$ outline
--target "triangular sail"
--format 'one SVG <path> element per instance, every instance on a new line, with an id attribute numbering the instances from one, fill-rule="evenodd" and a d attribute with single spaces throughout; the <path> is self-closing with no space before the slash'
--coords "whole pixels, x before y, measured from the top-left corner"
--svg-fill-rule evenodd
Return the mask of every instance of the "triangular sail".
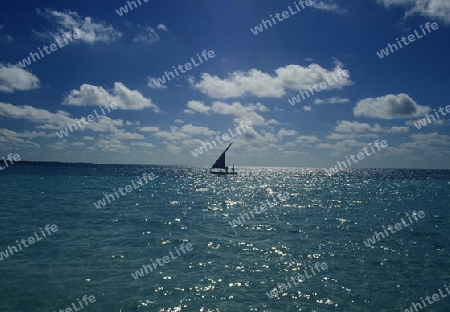
<path id="1" fill-rule="evenodd" d="M 212 168 L 216 168 L 225 169 L 225 151 L 216 161 L 213 165 Z"/>
<path id="2" fill-rule="evenodd" d="M 225 154 L 228 150 L 230 147 L 232 143 L 229 144 L 229 145 L 216 161 L 211 168 L 215 168 L 226 169 L 225 162 Z"/>

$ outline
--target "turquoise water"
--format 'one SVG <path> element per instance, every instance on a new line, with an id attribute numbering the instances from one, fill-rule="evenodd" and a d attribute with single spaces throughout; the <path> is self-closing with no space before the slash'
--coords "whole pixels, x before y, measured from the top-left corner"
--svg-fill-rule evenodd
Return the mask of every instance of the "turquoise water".
<path id="1" fill-rule="evenodd" d="M 84 295 L 95 296 L 96 300 L 80 311 L 400 311 L 409 308 L 413 302 L 417 302 L 450 284 L 449 248 L 450 220 L 450 171 L 412 170 L 356 170 L 340 172 L 330 177 L 318 169 L 258 168 L 237 168 L 238 176 L 211 176 L 205 168 L 154 166 L 43 164 L 18 163 L 0 172 L 0 207 L 0 251 L 5 252 L 9 246 L 17 246 L 16 240 L 27 239 L 46 225 L 57 225 L 58 231 L 0 261 L 0 311 L 58 311 L 78 304 Z M 318 263 L 327 263 L 327 269 L 286 290 L 279 297 L 270 299 L 267 294 L 279 284 Z M 425 212 L 425 217 L 368 247 L 363 242 L 385 226 L 393 225 L 413 212 Z M 99 209 L 93 205 L 106 194 L 125 187 L 145 173 L 153 173 L 156 178 Z M 229 222 L 266 201 L 272 202 L 279 192 L 288 193 L 287 199 L 246 220 L 240 225 L 232 227 Z M 157 258 L 168 257 L 170 250 L 177 257 L 135 280 L 131 275 Z M 450 311 L 450 296 L 427 306 L 425 311 Z M 175 250 L 189 243 L 193 249 L 178 256 Z"/>

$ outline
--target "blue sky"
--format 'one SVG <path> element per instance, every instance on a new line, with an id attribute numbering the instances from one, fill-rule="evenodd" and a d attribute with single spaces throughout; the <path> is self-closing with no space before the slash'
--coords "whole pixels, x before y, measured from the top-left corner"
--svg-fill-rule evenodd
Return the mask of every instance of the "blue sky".
<path id="1" fill-rule="evenodd" d="M 69 1 L 47 1 L 39 7 L 33 1 L 22 1 L 19 5 L 4 3 L 0 16 L 0 158 L 16 152 L 25 160 L 133 164 L 164 164 L 210 166 L 226 146 L 226 141 L 195 157 L 191 151 L 235 128 L 235 124 L 251 121 L 252 127 L 228 141 L 235 143 L 227 154 L 230 165 L 314 167 L 331 167 L 377 140 L 386 140 L 389 146 L 357 163 L 353 167 L 435 168 L 450 169 L 450 153 L 449 116 L 433 112 L 448 105 L 449 66 L 450 4 L 447 0 L 317 0 L 302 6 L 294 1 L 243 0 L 195 1 L 137 1 L 132 11 L 125 0 L 91 2 Z M 98 118 L 62 135 L 68 124 L 101 110 L 108 103 L 115 103 L 117 108 Z M 153 80 L 189 62 L 192 68 L 158 86 Z M 380 58 L 380 51 L 413 34 L 414 41 Z M 419 127 L 414 125 L 427 114 L 439 114 L 437 118 Z M 257 32 L 254 28 L 277 14 L 280 19 Z M 45 57 L 31 59 L 23 68 L 19 63 L 40 49 Z M 289 104 L 301 91 L 310 93 L 294 105 Z M 202 51 L 214 51 L 214 57 L 197 60 Z M 428 23 L 429 30 L 424 36 L 421 27 Z M 348 76 L 335 76 L 346 69 Z M 70 42 L 68 32 L 76 35 Z M 322 81 L 327 87 L 317 87 Z"/>

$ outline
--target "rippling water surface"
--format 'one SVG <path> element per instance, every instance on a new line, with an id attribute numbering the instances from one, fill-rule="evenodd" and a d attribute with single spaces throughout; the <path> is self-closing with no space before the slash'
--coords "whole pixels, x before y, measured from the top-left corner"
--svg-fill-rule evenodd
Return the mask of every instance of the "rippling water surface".
<path id="1" fill-rule="evenodd" d="M 0 311 L 56 311 L 70 307 L 85 295 L 94 295 L 96 300 L 81 311 L 403 311 L 427 295 L 431 295 L 450 283 L 449 237 L 450 231 L 450 171 L 406 170 L 356 170 L 341 172 L 330 177 L 322 170 L 297 168 L 237 168 L 238 176 L 211 176 L 205 168 L 151 166 L 48 164 L 21 163 L 8 168 L 0 173 L 0 221 L 0 251 L 4 252 L 18 240 L 27 239 L 47 224 L 57 224 L 58 231 L 28 247 L 0 261 Z M 145 173 L 154 173 L 158 178 L 98 209 L 92 204 L 120 187 L 124 188 Z M 326 263 L 328 268 L 285 290 L 275 298 L 269 299 L 268 292 L 317 263 Z M 425 217 L 368 247 L 363 241 L 406 218 L 414 212 L 424 211 Z M 137 279 L 131 275 L 157 258 L 163 258 L 189 242 L 193 249 L 163 265 Z M 230 226 L 233 220 L 267 201 L 272 202 L 280 192 L 289 194 L 287 199 L 246 220 L 240 226 Z M 426 311 L 450 311 L 450 298 L 444 298 L 426 307 Z"/>

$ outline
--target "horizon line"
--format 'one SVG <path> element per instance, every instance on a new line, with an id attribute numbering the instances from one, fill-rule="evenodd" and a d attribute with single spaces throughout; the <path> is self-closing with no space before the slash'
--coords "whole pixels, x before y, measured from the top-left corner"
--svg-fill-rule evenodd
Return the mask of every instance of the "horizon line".
<path id="1" fill-rule="evenodd" d="M 204 166 L 192 165 L 170 164 L 129 164 L 107 163 L 100 163 L 78 162 L 59 161 L 25 160 L 18 161 L 14 164 L 27 163 L 43 163 L 66 164 L 71 164 L 94 165 L 107 165 L 130 166 L 169 166 L 186 167 L 205 168 L 209 168 L 208 164 Z M 450 171 L 450 169 L 424 168 L 410 168 L 388 167 L 370 167 L 358 168 L 352 167 L 354 168 L 347 168 L 341 171 L 354 170 L 382 169 L 406 170 L 437 170 Z M 238 166 L 234 165 L 235 168 L 244 168 L 248 167 L 253 168 L 281 168 L 312 169 L 323 170 L 328 168 L 326 167 L 306 167 L 284 166 L 254 166 L 248 165 Z"/>

